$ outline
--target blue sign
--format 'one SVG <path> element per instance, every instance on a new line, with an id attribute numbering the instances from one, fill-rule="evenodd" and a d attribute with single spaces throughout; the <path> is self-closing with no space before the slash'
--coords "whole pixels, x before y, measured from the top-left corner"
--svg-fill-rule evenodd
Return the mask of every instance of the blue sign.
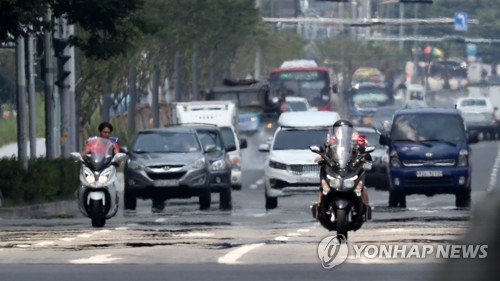
<path id="1" fill-rule="evenodd" d="M 466 47 L 467 56 L 471 57 L 476 56 L 477 52 L 477 45 L 475 44 L 467 44 Z"/>
<path id="2" fill-rule="evenodd" d="M 467 31 L 468 27 L 468 14 L 464 12 L 458 12 L 454 14 L 454 20 L 455 30 L 458 31 Z"/>

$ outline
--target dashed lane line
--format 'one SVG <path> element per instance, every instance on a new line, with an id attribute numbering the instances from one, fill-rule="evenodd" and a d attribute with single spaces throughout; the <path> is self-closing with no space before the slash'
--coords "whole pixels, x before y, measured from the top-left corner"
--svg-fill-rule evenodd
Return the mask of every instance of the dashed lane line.
<path id="1" fill-rule="evenodd" d="M 218 263 L 225 264 L 236 264 L 238 263 L 238 259 L 245 254 L 255 249 L 264 245 L 266 244 L 264 243 L 255 243 L 257 244 L 252 244 L 246 245 L 239 247 L 234 250 L 231 251 L 218 259 Z"/>

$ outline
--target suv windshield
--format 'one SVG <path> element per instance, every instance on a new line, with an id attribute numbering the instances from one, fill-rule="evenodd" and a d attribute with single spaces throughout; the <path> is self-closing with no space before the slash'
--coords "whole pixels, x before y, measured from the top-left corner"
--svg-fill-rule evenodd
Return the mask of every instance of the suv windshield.
<path id="1" fill-rule="evenodd" d="M 287 150 L 291 149 L 302 150 L 307 150 L 312 145 L 325 144 L 328 130 L 326 129 L 312 129 L 310 130 L 280 130 L 277 134 L 274 141 L 273 150 Z"/>
<path id="2" fill-rule="evenodd" d="M 146 132 L 138 135 L 136 140 L 133 146 L 133 151 L 137 153 L 152 153 L 150 152 L 159 153 L 183 153 L 200 151 L 200 147 L 195 135 L 192 133 L 154 132 Z"/>
<path id="3" fill-rule="evenodd" d="M 429 141 L 439 141 L 456 142 L 464 140 L 465 136 L 465 131 L 463 122 L 459 115 L 447 114 L 404 114 L 396 117 L 394 121 L 391 137 L 393 141 L 412 141 L 416 142 Z"/>

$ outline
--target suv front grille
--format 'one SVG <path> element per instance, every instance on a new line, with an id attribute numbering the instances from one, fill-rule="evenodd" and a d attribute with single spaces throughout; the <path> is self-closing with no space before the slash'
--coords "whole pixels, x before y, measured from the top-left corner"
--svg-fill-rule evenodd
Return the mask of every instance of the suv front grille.
<path id="1" fill-rule="evenodd" d="M 287 171 L 294 175 L 313 174 L 319 174 L 320 170 L 320 166 L 316 164 L 311 164 L 309 165 L 287 165 Z"/>
<path id="2" fill-rule="evenodd" d="M 409 160 L 403 161 L 403 165 L 407 167 L 412 167 L 431 166 L 455 166 L 455 160 L 453 159 L 438 159 L 434 160 Z"/>

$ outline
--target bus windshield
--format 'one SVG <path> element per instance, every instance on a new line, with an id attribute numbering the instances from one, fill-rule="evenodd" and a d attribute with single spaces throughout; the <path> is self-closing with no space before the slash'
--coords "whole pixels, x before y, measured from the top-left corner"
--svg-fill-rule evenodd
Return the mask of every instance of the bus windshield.
<path id="1" fill-rule="evenodd" d="M 330 110 L 330 84 L 329 73 L 326 68 L 316 67 L 317 68 L 299 69 L 301 68 L 283 69 L 279 68 L 271 71 L 270 79 L 271 89 L 273 97 L 280 97 L 283 93 L 285 96 L 297 96 L 306 98 L 309 103 L 312 107 L 316 107 L 320 110 Z"/>

